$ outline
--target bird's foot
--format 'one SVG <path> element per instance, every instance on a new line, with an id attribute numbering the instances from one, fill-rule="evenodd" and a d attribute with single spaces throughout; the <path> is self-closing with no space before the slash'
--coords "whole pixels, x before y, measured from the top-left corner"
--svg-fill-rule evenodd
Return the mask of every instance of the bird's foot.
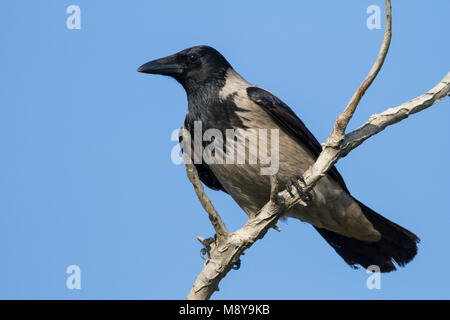
<path id="1" fill-rule="evenodd" d="M 204 247 L 201 249 L 200 254 L 201 258 L 204 260 L 206 260 L 210 258 L 211 246 L 215 241 L 215 238 L 209 238 L 205 239 L 202 237 L 198 237 L 197 239 L 201 242 Z"/>
<path id="2" fill-rule="evenodd" d="M 211 253 L 212 247 L 210 246 L 216 244 L 216 236 L 213 237 L 215 238 L 211 238 L 203 239 L 205 238 L 199 236 L 197 239 L 201 242 L 204 247 L 200 250 L 200 255 L 202 259 L 208 261 L 211 257 Z M 240 269 L 241 265 L 241 260 L 239 259 L 235 262 L 234 262 L 231 268 L 234 270 L 236 270 Z"/>
<path id="3" fill-rule="evenodd" d="M 303 175 L 297 174 L 297 175 L 291 176 L 288 181 L 286 185 L 286 189 L 291 196 L 294 197 L 293 193 L 292 192 L 292 187 L 293 185 L 296 189 L 299 195 L 300 199 L 306 203 L 308 205 L 309 205 L 313 198 L 310 192 L 306 193 L 303 190 L 303 186 L 300 185 L 300 182 L 302 185 L 306 185 L 306 184 L 302 176 Z"/>

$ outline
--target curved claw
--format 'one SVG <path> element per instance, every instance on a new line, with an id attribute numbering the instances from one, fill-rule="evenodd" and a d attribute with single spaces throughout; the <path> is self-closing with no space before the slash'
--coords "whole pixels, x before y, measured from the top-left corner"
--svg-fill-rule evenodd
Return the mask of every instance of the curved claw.
<path id="1" fill-rule="evenodd" d="M 293 176 L 295 177 L 291 177 L 292 184 L 294 185 L 297 190 L 297 193 L 298 191 L 299 195 L 302 195 L 303 193 L 303 189 L 298 182 L 298 176 Z"/>
<path id="2" fill-rule="evenodd" d="M 291 193 L 292 185 L 293 185 L 290 179 L 286 184 L 286 189 L 292 198 L 294 196 L 292 192 Z"/>
<path id="3" fill-rule="evenodd" d="M 292 197 L 293 196 L 294 196 L 291 191 L 293 185 L 297 190 L 300 195 L 301 194 L 303 193 L 303 190 L 301 186 L 299 185 L 298 180 L 302 181 L 303 179 L 299 175 L 295 175 L 295 176 L 290 177 L 287 183 L 286 184 L 286 189 Z"/>
<path id="4" fill-rule="evenodd" d="M 312 201 L 312 197 L 311 193 L 306 193 L 303 191 L 303 187 L 300 185 L 298 181 L 299 181 L 304 184 L 306 183 L 301 175 L 295 175 L 291 177 L 290 176 L 289 180 L 286 185 L 286 189 L 288 192 L 292 197 L 294 196 L 291 191 L 293 185 L 295 187 L 301 199 L 308 204 Z"/>
<path id="5" fill-rule="evenodd" d="M 239 259 L 232 267 L 233 270 L 237 270 L 240 269 L 241 264 L 241 260 Z"/>
<path id="6" fill-rule="evenodd" d="M 310 204 L 313 198 L 311 194 L 309 193 L 304 193 L 300 195 L 300 196 L 302 200 L 303 201 L 308 205 Z"/>
<path id="7" fill-rule="evenodd" d="M 209 238 L 205 239 L 201 237 L 198 237 L 198 239 L 202 244 L 204 246 L 200 251 L 200 255 L 203 260 L 206 260 L 210 258 L 211 243 L 212 243 L 216 240 L 213 238 Z"/>
<path id="8" fill-rule="evenodd" d="M 205 259 L 209 258 L 209 253 L 206 248 L 202 248 L 200 251 L 200 255 L 203 260 L 207 260 Z"/>

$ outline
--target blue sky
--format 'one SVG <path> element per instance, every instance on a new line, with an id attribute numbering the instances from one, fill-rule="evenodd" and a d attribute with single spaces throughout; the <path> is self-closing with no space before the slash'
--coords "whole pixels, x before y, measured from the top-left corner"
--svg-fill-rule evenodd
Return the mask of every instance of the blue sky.
<path id="1" fill-rule="evenodd" d="M 183 123 L 187 104 L 184 90 L 172 79 L 136 73 L 141 64 L 194 45 L 207 44 L 217 48 L 246 79 L 273 92 L 291 106 L 321 142 L 325 140 L 336 118 L 372 65 L 383 37 L 383 30 L 368 30 L 366 8 L 373 3 L 383 8 L 383 1 L 226 1 L 43 1 L 2 1 L 0 13 L 0 153 L 0 298 L 57 299 L 177 299 L 185 297 L 202 265 L 197 235 L 211 236 L 213 231 L 181 166 L 172 164 L 170 154 L 174 144 L 169 135 Z M 435 106 L 387 130 L 366 142 L 337 165 L 353 195 L 386 217 L 413 231 L 422 239 L 416 259 L 405 268 L 382 276 L 380 290 L 367 290 L 365 269 L 351 270 L 310 225 L 294 220 L 279 224 L 283 232 L 271 231 L 242 256 L 241 270 L 230 272 L 221 284 L 215 299 L 384 299 L 449 298 L 450 240 L 450 221 L 448 152 L 450 99 L 446 99 Z M 423 5 L 421 1 L 393 1 L 393 40 L 385 65 L 363 100 L 350 127 L 355 129 L 372 114 L 411 99 L 433 87 L 450 69 L 448 55 L 450 44 L 446 38 L 450 1 L 436 0 Z M 230 229 L 238 229 L 245 221 L 246 215 L 226 194 L 209 191 L 212 199 Z M 81 267 L 81 290 L 67 290 L 65 270 L 70 264 Z M 68 30 L 66 8 L 73 3 L 81 7 L 81 30 Z"/>

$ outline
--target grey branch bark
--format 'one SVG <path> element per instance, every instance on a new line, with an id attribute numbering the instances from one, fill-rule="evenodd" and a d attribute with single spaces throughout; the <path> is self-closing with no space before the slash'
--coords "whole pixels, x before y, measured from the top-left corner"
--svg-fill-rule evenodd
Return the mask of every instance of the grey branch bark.
<path id="1" fill-rule="evenodd" d="M 298 204 L 306 206 L 307 204 L 301 200 L 295 188 L 292 189 L 293 197 L 285 190 L 279 192 L 279 185 L 275 177 L 271 177 L 271 192 L 270 199 L 259 212 L 256 216 L 251 216 L 242 228 L 234 232 L 229 232 L 204 191 L 194 165 L 186 165 L 188 175 L 203 206 L 208 213 L 216 234 L 215 238 L 206 240 L 200 237 L 198 238 L 204 245 L 208 255 L 203 267 L 186 299 L 209 299 L 214 292 L 218 290 L 219 283 L 238 262 L 241 255 L 259 239 L 263 238 L 270 228 L 276 228 L 276 223 L 286 209 Z M 450 72 L 445 76 L 440 83 L 426 93 L 412 100 L 378 114 L 373 115 L 364 125 L 350 133 L 345 134 L 347 126 L 353 115 L 360 100 L 378 73 L 382 66 L 389 48 L 391 36 L 391 5 L 389 0 L 385 0 L 386 4 L 386 27 L 384 39 L 379 53 L 374 65 L 366 78 L 353 96 L 345 109 L 339 116 L 331 134 L 323 145 L 323 150 L 313 165 L 305 172 L 303 177 L 305 181 L 304 192 L 311 191 L 320 179 L 336 162 L 369 138 L 412 114 L 422 111 L 450 94 Z"/>
<path id="2" fill-rule="evenodd" d="M 208 196 L 205 194 L 204 189 L 200 181 L 197 170 L 193 164 L 189 164 L 189 161 L 184 161 L 186 166 L 186 172 L 188 177 L 190 181 L 193 185 L 196 193 L 203 207 L 208 214 L 210 220 L 215 230 L 216 234 L 220 237 L 225 236 L 229 233 L 224 223 L 219 214 L 218 214 Z M 200 242 L 204 242 L 200 239 L 199 237 Z M 185 154 L 182 155 L 185 156 Z"/>

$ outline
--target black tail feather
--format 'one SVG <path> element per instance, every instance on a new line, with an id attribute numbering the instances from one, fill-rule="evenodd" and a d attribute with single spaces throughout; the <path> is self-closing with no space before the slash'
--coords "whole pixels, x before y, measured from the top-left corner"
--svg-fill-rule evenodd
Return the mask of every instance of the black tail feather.
<path id="1" fill-rule="evenodd" d="M 355 199 L 357 201 L 366 217 L 372 224 L 376 230 L 380 232 L 382 236 L 379 242 L 367 242 L 343 236 L 334 232 L 320 228 L 315 228 L 335 250 L 351 267 L 357 268 L 356 264 L 366 268 L 372 265 L 378 265 L 382 273 L 397 270 L 392 260 L 394 260 L 399 266 L 403 266 L 412 260 L 417 253 L 417 243 L 421 241 L 416 235 L 378 214 Z"/>

